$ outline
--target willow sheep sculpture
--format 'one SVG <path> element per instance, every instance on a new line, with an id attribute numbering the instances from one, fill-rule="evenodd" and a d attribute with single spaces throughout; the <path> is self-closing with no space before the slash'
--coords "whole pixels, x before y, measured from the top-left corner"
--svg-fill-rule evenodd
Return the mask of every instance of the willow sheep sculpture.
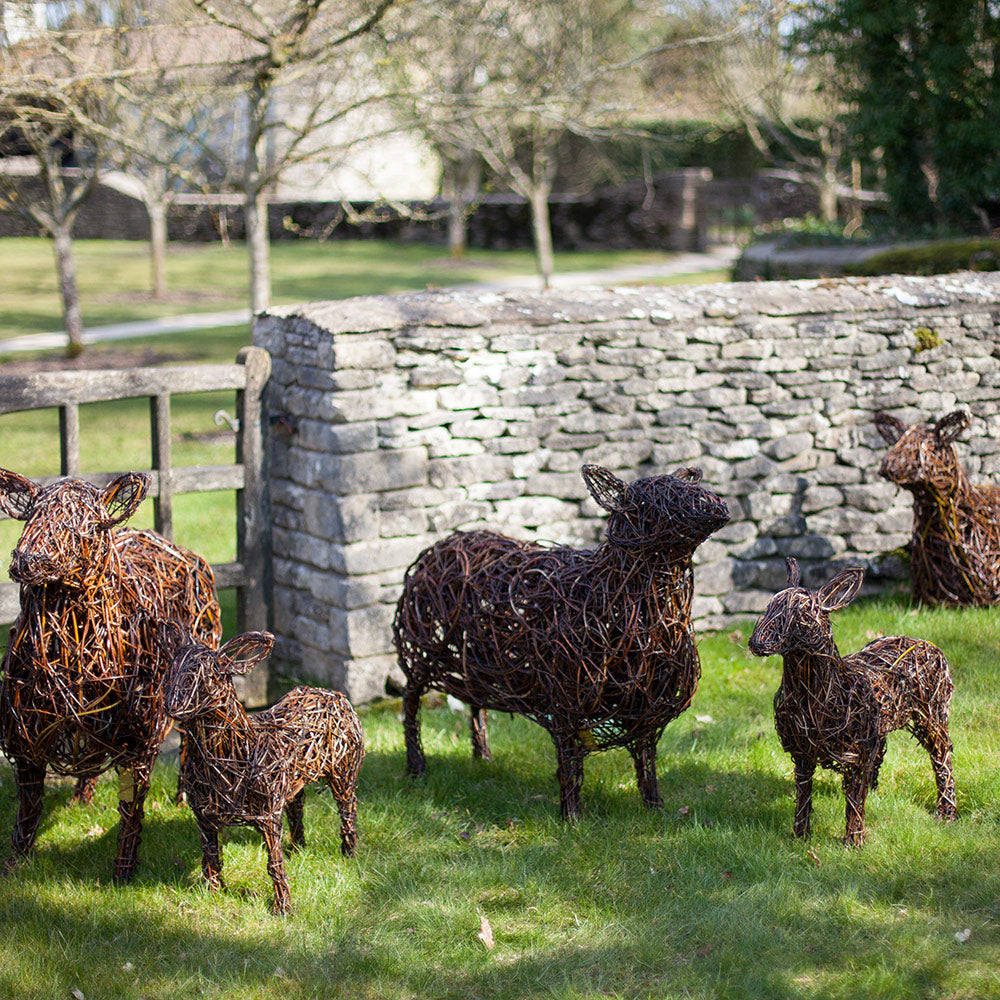
<path id="1" fill-rule="evenodd" d="M 929 642 L 904 636 L 879 637 L 854 654 L 841 656 L 834 641 L 828 615 L 852 602 L 862 586 L 864 571 L 859 568 L 846 569 L 814 593 L 800 586 L 800 573 L 794 558 L 787 558 L 787 588 L 777 593 L 757 622 L 749 641 L 749 650 L 757 656 L 782 655 L 783 663 L 782 681 L 774 700 L 775 726 L 783 748 L 791 755 L 794 765 L 796 796 L 794 834 L 806 838 L 810 829 L 813 775 L 817 765 L 841 773 L 846 802 L 845 845 L 861 845 L 865 838 L 865 806 L 868 790 L 876 788 L 888 733 L 904 728 L 911 733 L 929 753 L 937 784 L 937 815 L 946 821 L 956 818 L 956 803 L 948 720 L 953 684 L 943 651 Z"/>
<path id="2" fill-rule="evenodd" d="M 913 599 L 927 603 L 954 606 L 974 605 L 989 606 L 1000 603 L 1000 488 L 972 485 L 955 452 L 954 441 L 969 427 L 971 419 L 966 410 L 956 410 L 932 424 L 909 425 L 881 411 L 875 415 L 876 427 L 890 447 L 881 464 L 881 475 L 913 495 L 913 522 L 910 565 Z"/>
<path id="3" fill-rule="evenodd" d="M 245 673 L 270 654 L 274 637 L 268 632 L 247 632 L 230 640 L 216 650 L 185 635 L 174 623 L 161 625 L 161 641 L 172 657 L 165 684 L 167 713 L 185 727 L 188 748 L 181 765 L 186 797 L 199 827 L 204 878 L 213 889 L 223 888 L 219 830 L 228 825 L 248 825 L 262 834 L 268 854 L 267 868 L 274 886 L 274 912 L 285 914 L 290 911 L 290 893 L 281 841 L 283 813 L 288 815 L 292 851 L 305 845 L 303 818 L 305 785 L 318 781 L 327 782 L 335 798 L 341 819 L 341 852 L 352 857 L 356 846 L 356 785 L 365 750 L 360 720 L 347 698 L 341 692 L 298 686 L 266 711 L 248 714 L 238 700 L 232 676 Z"/>
<path id="4" fill-rule="evenodd" d="M 211 567 L 198 556 L 176 546 L 155 532 L 121 527 L 147 494 L 149 477 L 133 471 L 116 477 L 103 490 L 81 480 L 65 479 L 44 488 L 15 473 L 0 468 L 0 511 L 26 523 L 11 560 L 10 574 L 20 585 L 20 614 L 11 631 L 0 673 L 0 748 L 13 762 L 18 795 L 11 854 L 2 871 L 8 874 L 33 847 L 40 822 L 46 769 L 79 777 L 78 790 L 110 767 L 118 769 L 120 822 L 114 880 L 129 880 L 137 863 L 144 804 L 153 765 L 170 724 L 165 712 L 162 683 L 167 665 L 147 618 L 176 619 L 208 643 L 217 644 L 221 633 L 220 614 Z"/>
<path id="5" fill-rule="evenodd" d="M 701 470 L 687 469 L 625 483 L 605 469 L 589 464 L 581 472 L 592 498 L 610 514 L 605 539 L 591 550 L 518 541 L 490 532 L 456 532 L 424 551 L 407 571 L 394 622 L 395 644 L 405 678 L 404 717 L 407 769 L 414 776 L 426 770 L 418 717 L 422 693 L 437 687 L 470 705 L 473 755 L 490 759 L 485 710 L 494 709 L 523 715 L 547 729 L 554 743 L 563 818 L 575 819 L 579 812 L 584 758 L 588 753 L 613 747 L 626 747 L 634 761 L 640 795 L 648 807 L 661 806 L 655 763 L 656 745 L 665 726 L 690 706 L 701 671 L 689 616 L 693 590 L 692 554 L 699 544 L 729 521 L 726 501 L 700 485 Z"/>

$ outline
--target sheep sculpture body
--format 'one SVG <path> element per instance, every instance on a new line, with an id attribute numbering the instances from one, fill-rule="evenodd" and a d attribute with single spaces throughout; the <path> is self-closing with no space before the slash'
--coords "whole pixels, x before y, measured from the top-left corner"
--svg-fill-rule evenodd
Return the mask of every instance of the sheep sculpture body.
<path id="1" fill-rule="evenodd" d="M 41 816 L 46 769 L 77 776 L 84 795 L 96 776 L 112 766 L 120 771 L 120 826 L 114 876 L 120 882 L 132 876 L 137 860 L 145 798 L 153 764 L 170 723 L 164 711 L 162 683 L 166 667 L 154 630 L 141 622 L 137 614 L 176 619 L 208 642 L 217 644 L 222 627 L 211 567 L 199 557 L 176 546 L 158 534 L 119 526 L 133 513 L 148 491 L 149 477 L 138 473 L 121 474 L 102 490 L 81 480 L 63 480 L 44 488 L 12 472 L 0 469 L 0 510 L 26 523 L 12 557 L 10 575 L 20 583 L 20 614 L 11 631 L 0 674 L 0 747 L 13 763 L 19 797 L 10 857 L 3 868 L 7 874 L 34 845 Z"/>
<path id="2" fill-rule="evenodd" d="M 879 637 L 854 654 L 842 657 L 834 642 L 828 614 L 849 604 L 861 588 L 863 569 L 847 569 L 814 593 L 801 587 L 797 562 L 788 558 L 788 587 L 776 594 L 756 624 L 748 644 L 751 652 L 758 656 L 783 655 L 782 682 L 774 698 L 775 725 L 783 747 L 793 758 L 796 793 L 794 834 L 802 838 L 809 834 L 812 805 L 812 779 L 817 765 L 842 773 L 846 805 L 845 845 L 861 845 L 865 838 L 864 816 L 867 792 L 876 786 L 889 732 L 906 728 L 929 753 L 937 784 L 937 816 L 948 821 L 957 816 L 948 717 L 953 685 L 946 658 L 934 644 L 904 636 Z"/>
<path id="3" fill-rule="evenodd" d="M 407 571 L 394 622 L 395 645 L 407 682 L 404 695 L 404 723 L 408 772 L 416 776 L 425 770 L 418 715 L 422 693 L 431 688 L 441 689 L 470 705 L 473 755 L 489 759 L 485 711 L 490 708 L 525 715 L 549 731 L 555 746 L 562 815 L 571 820 L 579 814 L 584 757 L 591 751 L 624 746 L 633 757 L 641 798 L 651 808 L 661 804 L 655 765 L 656 744 L 666 725 L 689 706 L 701 672 L 691 625 L 692 555 L 697 546 L 729 520 L 726 502 L 700 485 L 701 471 L 688 468 L 626 484 L 603 468 L 584 465 L 583 477 L 594 500 L 610 514 L 605 540 L 592 551 L 522 542 L 489 532 L 454 533 L 423 552 Z"/>
<path id="4" fill-rule="evenodd" d="M 171 622 L 160 627 L 164 648 L 173 652 L 166 683 L 166 711 L 185 726 L 188 748 L 181 765 L 184 789 L 200 830 L 203 875 L 212 889 L 223 887 L 219 829 L 231 825 L 248 825 L 262 834 L 268 854 L 267 868 L 274 886 L 274 909 L 279 913 L 290 912 L 290 894 L 281 842 L 283 812 L 288 814 L 292 850 L 304 845 L 303 809 L 305 785 L 318 781 L 327 782 L 337 802 L 341 821 L 341 852 L 350 857 L 356 848 L 356 785 L 365 750 L 360 720 L 347 698 L 339 692 L 307 687 L 295 688 L 269 709 L 249 715 L 239 703 L 232 675 L 245 673 L 270 653 L 274 637 L 268 632 L 251 632 L 235 637 L 216 650 L 187 637 Z"/>
<path id="5" fill-rule="evenodd" d="M 971 424 L 968 412 L 958 409 L 935 423 L 910 426 L 885 413 L 875 414 L 876 427 L 890 447 L 881 465 L 881 475 L 913 495 L 913 527 L 910 560 L 913 597 L 929 604 L 990 606 L 1000 603 L 1000 488 L 972 485 L 956 454 L 953 442 Z"/>

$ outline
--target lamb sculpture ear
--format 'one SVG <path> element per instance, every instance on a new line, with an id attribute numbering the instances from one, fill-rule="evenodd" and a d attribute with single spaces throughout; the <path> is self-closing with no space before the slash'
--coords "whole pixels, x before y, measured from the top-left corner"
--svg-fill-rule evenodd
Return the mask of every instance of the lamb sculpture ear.
<path id="1" fill-rule="evenodd" d="M 596 503 L 606 510 L 613 513 L 621 511 L 622 506 L 622 495 L 626 488 L 626 484 L 608 470 L 600 466 L 589 464 L 583 466 L 581 472 L 587 488 Z"/>
<path id="2" fill-rule="evenodd" d="M 18 520 L 27 520 L 30 514 L 31 508 L 40 491 L 40 487 L 30 480 L 9 470 L 0 468 L 0 511 L 12 518 Z"/>
<path id="3" fill-rule="evenodd" d="M 907 429 L 907 425 L 903 421 L 884 412 L 880 411 L 875 414 L 874 419 L 877 430 L 888 445 L 893 445 L 900 439 Z"/>
<path id="4" fill-rule="evenodd" d="M 219 669 L 223 672 L 235 675 L 246 674 L 270 654 L 274 641 L 274 635 L 265 631 L 251 631 L 237 636 L 225 643 L 218 652 Z"/>
<path id="5" fill-rule="evenodd" d="M 841 609 L 851 603 L 861 589 L 864 577 L 864 569 L 860 567 L 854 567 L 843 571 L 832 579 L 819 590 L 816 595 L 822 611 L 830 612 Z"/>
<path id="6" fill-rule="evenodd" d="M 795 588 L 800 586 L 801 574 L 796 559 L 790 556 L 786 558 L 787 588 Z"/>
<path id="7" fill-rule="evenodd" d="M 108 519 L 103 523 L 108 527 L 121 523 L 132 515 L 146 496 L 150 485 L 150 477 L 144 473 L 130 472 L 116 477 L 101 491 L 101 498 L 108 512 Z"/>
<path id="8" fill-rule="evenodd" d="M 962 409 L 958 409 L 940 419 L 934 426 L 935 437 L 939 444 L 946 445 L 951 443 L 971 425 L 971 417 L 968 411 Z"/>
<path id="9" fill-rule="evenodd" d="M 163 652 L 168 655 L 172 656 L 182 647 L 192 642 L 191 636 L 175 620 L 164 620 L 157 622 L 156 637 Z"/>

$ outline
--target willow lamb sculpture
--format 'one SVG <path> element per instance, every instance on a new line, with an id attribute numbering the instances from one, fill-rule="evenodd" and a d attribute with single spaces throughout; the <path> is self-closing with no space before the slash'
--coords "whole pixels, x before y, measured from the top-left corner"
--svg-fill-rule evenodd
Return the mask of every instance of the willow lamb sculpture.
<path id="1" fill-rule="evenodd" d="M 116 882 L 130 879 L 137 861 L 144 805 L 153 764 L 170 723 L 164 710 L 162 682 L 167 665 L 147 617 L 176 619 L 207 642 L 217 645 L 222 630 L 212 570 L 203 559 L 176 546 L 155 532 L 121 527 L 146 495 L 150 479 L 141 473 L 123 473 L 101 489 L 80 480 L 66 479 L 44 488 L 19 475 L 0 468 L 0 511 L 27 523 L 12 556 L 10 575 L 20 583 L 20 616 L 12 628 L 0 678 L 0 748 L 13 761 L 19 803 L 12 838 L 13 853 L 4 866 L 5 874 L 33 847 L 41 816 L 46 767 L 89 781 L 112 766 L 118 769 L 120 827 L 114 873 Z"/>
<path id="2" fill-rule="evenodd" d="M 407 682 L 404 697 L 404 722 L 408 772 L 416 776 L 426 769 L 417 720 L 421 696 L 428 688 L 440 688 L 470 705 L 473 754 L 488 759 L 486 708 L 522 714 L 545 728 L 554 740 L 563 818 L 577 818 L 585 754 L 613 747 L 626 747 L 634 760 L 641 798 L 651 808 L 661 804 L 655 766 L 656 744 L 666 725 L 689 706 L 701 672 L 691 625 L 692 555 L 696 547 L 729 520 L 726 502 L 700 485 L 701 471 L 691 468 L 626 484 L 602 467 L 583 466 L 583 479 L 596 502 L 610 513 L 605 540 L 594 550 L 522 542 L 489 532 L 456 532 L 423 552 L 407 571 L 393 626 L 396 647 Z"/>
<path id="3" fill-rule="evenodd" d="M 783 747 L 794 761 L 796 795 L 794 834 L 802 838 L 809 834 L 812 805 L 812 778 L 817 765 L 841 772 L 846 802 L 845 845 L 861 845 L 865 838 L 864 817 L 867 792 L 875 787 L 885 752 L 887 734 L 902 728 L 910 732 L 929 753 L 937 784 L 937 815 L 951 821 L 957 814 L 948 718 L 953 685 L 945 655 L 932 643 L 903 636 L 879 637 L 854 654 L 842 657 L 834 642 L 828 614 L 849 604 L 861 589 L 864 572 L 859 568 L 844 570 L 815 593 L 801 587 L 797 561 L 787 558 L 787 588 L 776 594 L 757 623 L 749 641 L 749 650 L 757 656 L 783 655 L 783 678 L 774 699 L 775 725 Z"/>
<path id="4" fill-rule="evenodd" d="M 972 485 L 954 450 L 953 442 L 971 424 L 968 412 L 958 409 L 935 423 L 908 426 L 899 419 L 880 412 L 874 417 L 878 431 L 890 446 L 881 466 L 882 476 L 913 494 L 913 527 L 911 551 L 911 574 L 914 599 L 932 604 L 989 606 L 1000 603 L 1000 488 Z"/>
<path id="5" fill-rule="evenodd" d="M 341 821 L 341 852 L 352 857 L 356 846 L 356 783 L 364 754 L 363 735 L 359 718 L 347 698 L 340 692 L 297 686 L 268 710 L 248 715 L 237 698 L 233 675 L 246 673 L 270 654 L 274 637 L 268 632 L 250 632 L 233 638 L 217 650 L 189 638 L 171 622 L 161 626 L 163 646 L 173 653 L 166 683 L 166 711 L 185 726 L 188 748 L 181 765 L 183 784 L 200 831 L 203 875 L 213 890 L 223 887 L 219 829 L 229 825 L 248 825 L 262 834 L 268 854 L 268 870 L 275 888 L 274 910 L 280 914 L 290 912 L 290 894 L 281 843 L 282 815 L 287 812 L 293 850 L 305 845 L 303 814 L 305 785 L 318 781 L 327 782 L 337 802 Z"/>

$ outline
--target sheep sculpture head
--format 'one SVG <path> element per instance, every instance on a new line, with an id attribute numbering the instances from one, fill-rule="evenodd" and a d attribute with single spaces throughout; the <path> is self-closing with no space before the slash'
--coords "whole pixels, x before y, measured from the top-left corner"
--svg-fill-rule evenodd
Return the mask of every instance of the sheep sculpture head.
<path id="1" fill-rule="evenodd" d="M 827 647 L 832 635 L 829 614 L 850 604 L 860 591 L 864 577 L 864 570 L 855 566 L 843 571 L 815 592 L 802 587 L 800 571 L 795 559 L 789 557 L 786 561 L 787 575 L 787 587 L 773 596 L 755 627 L 748 643 L 750 652 L 758 656 L 780 655 L 792 650 L 818 651 Z"/>
<path id="2" fill-rule="evenodd" d="M 102 573 L 111 547 L 111 530 L 131 517 L 147 494 L 150 477 L 141 473 L 131 472 L 118 476 L 102 489 L 81 480 L 66 479 L 44 488 L 22 476 L 0 468 L 0 510 L 12 518 L 27 522 L 12 555 L 10 575 L 17 583 L 38 585 L 54 583 L 80 590 Z"/>
<path id="3" fill-rule="evenodd" d="M 182 722 L 203 714 L 206 708 L 222 706 L 236 696 L 231 677 L 247 673 L 270 654 L 274 641 L 272 633 L 260 631 L 247 632 L 228 641 L 217 650 L 195 641 L 172 621 L 160 624 L 160 640 L 162 648 L 173 653 L 165 678 L 165 711 L 169 718 Z"/>
<path id="4" fill-rule="evenodd" d="M 932 423 L 907 426 L 902 420 L 882 412 L 875 415 L 875 425 L 890 447 L 881 465 L 881 475 L 913 495 L 913 526 L 910 547 L 910 568 L 914 599 L 932 604 L 989 606 L 1000 603 L 1000 488 L 987 485 L 973 485 L 955 452 L 954 441 L 971 425 L 969 412 L 959 409 Z"/>
<path id="5" fill-rule="evenodd" d="M 607 540 L 613 546 L 646 550 L 663 549 L 676 551 L 679 556 L 694 549 L 714 532 L 727 523 L 729 514 L 725 500 L 701 486 L 702 470 L 691 467 L 680 468 L 673 473 L 644 478 L 627 484 L 606 469 L 596 465 L 584 465 L 582 475 L 593 500 L 610 513 L 607 526 Z"/>
<path id="6" fill-rule="evenodd" d="M 911 492 L 926 490 L 943 497 L 952 496 L 967 480 L 952 443 L 970 427 L 971 419 L 967 411 L 959 409 L 934 422 L 909 426 L 899 419 L 883 412 L 876 413 L 875 424 L 880 434 L 890 447 L 882 462 L 880 473 L 884 478 Z"/>

